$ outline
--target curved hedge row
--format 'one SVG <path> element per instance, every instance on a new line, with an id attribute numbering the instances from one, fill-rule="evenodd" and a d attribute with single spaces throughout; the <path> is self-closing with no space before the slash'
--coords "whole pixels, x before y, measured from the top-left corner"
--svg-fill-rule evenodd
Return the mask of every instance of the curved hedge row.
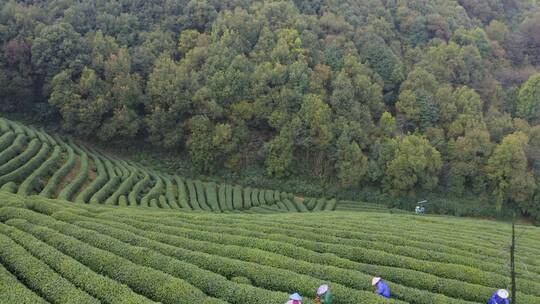
<path id="1" fill-rule="evenodd" d="M 372 276 L 351 270 L 289 258 L 279 254 L 257 249 L 247 249 L 243 246 L 230 245 L 225 243 L 221 244 L 213 242 L 214 237 L 220 237 L 214 233 L 212 238 L 207 238 L 205 232 L 191 232 L 199 235 L 196 240 L 183 237 L 184 230 L 167 231 L 167 227 L 161 230 L 159 225 L 142 224 L 132 220 L 119 219 L 112 221 L 98 221 L 104 224 L 132 232 L 140 236 L 144 236 L 154 240 L 174 246 L 249 262 L 262 264 L 273 267 L 290 270 L 321 279 L 326 282 L 336 282 L 360 290 L 371 290 L 370 280 Z M 414 303 L 433 303 L 433 298 L 437 298 L 445 303 L 467 303 L 467 302 L 444 296 L 440 294 L 428 292 L 421 292 L 413 288 L 392 284 L 395 295 L 402 300 Z M 118 222 L 130 222 L 132 226 Z M 341 303 L 345 300 L 339 300 L 340 294 L 336 300 Z M 90 222 L 94 223 L 96 219 L 92 218 Z M 314 292 L 308 289 L 307 294 Z"/>
<path id="2" fill-rule="evenodd" d="M 99 271 L 111 278 L 127 285 L 133 290 L 155 301 L 166 303 L 197 303 L 206 297 L 201 291 L 183 280 L 176 278 L 161 271 L 134 263 L 128 259 L 120 257 L 126 254 L 115 255 L 109 251 L 117 243 L 110 239 L 111 243 L 102 242 L 100 246 L 93 247 L 89 244 L 96 244 L 100 237 L 88 230 L 84 231 L 72 225 L 64 224 L 30 212 L 15 212 L 22 218 L 29 221 L 25 223 L 19 222 L 11 223 L 16 227 L 30 234 L 65 254 L 74 258 L 94 271 Z M 88 234 L 83 238 L 84 242 L 77 238 L 69 237 L 65 235 L 80 236 L 80 232 Z M 0 210 L 2 217 L 7 218 L 10 211 L 16 213 L 12 210 Z M 57 228 L 51 230 L 51 226 Z"/>
<path id="3" fill-rule="evenodd" d="M 360 263 L 346 257 L 341 257 L 340 252 L 328 251 L 328 246 L 313 242 L 312 246 L 300 246 L 304 242 L 302 238 L 297 238 L 275 234 L 279 232 L 269 228 L 273 234 L 261 232 L 259 226 L 242 224 L 235 220 L 235 229 L 227 225 L 219 225 L 214 221 L 212 226 L 200 225 L 197 220 L 192 225 L 184 221 L 160 219 L 160 224 L 156 225 L 149 219 L 143 219 L 146 225 L 141 226 L 133 219 L 117 219 L 116 220 L 151 231 L 165 232 L 172 235 L 181 235 L 189 238 L 220 243 L 226 245 L 237 245 L 243 247 L 252 247 L 323 265 L 359 270 L 372 276 L 383 276 L 389 281 L 420 289 L 426 289 L 431 291 L 448 295 L 458 295 L 463 298 L 473 301 L 480 301 L 493 292 L 493 288 L 458 281 L 400 267 L 391 267 L 368 263 Z M 526 294 L 519 294 L 520 298 L 526 303 L 534 303 L 539 299 Z M 396 263 L 400 261 L 399 257 L 395 259 Z M 327 252 L 335 253 L 330 256 Z M 162 225 L 172 226 L 166 228 Z M 204 234 L 203 230 L 209 232 Z M 289 231 L 288 235 L 293 234 Z M 266 222 L 263 227 L 267 226 Z"/>
<path id="4" fill-rule="evenodd" d="M 73 149 L 69 146 L 65 146 L 67 153 L 67 157 L 66 161 L 52 176 L 48 181 L 48 182 L 44 188 L 41 192 L 40 195 L 51 199 L 58 186 L 61 180 L 64 179 L 67 174 L 72 170 L 75 165 L 75 154 Z"/>
<path id="5" fill-rule="evenodd" d="M 188 190 L 189 200 L 189 204 L 190 202 L 191 209 L 196 210 L 202 210 L 202 209 L 199 204 L 197 198 L 197 194 L 194 183 L 192 180 L 189 179 L 185 181 Z"/>
<path id="6" fill-rule="evenodd" d="M 209 182 L 208 184 L 207 182 L 205 189 L 207 202 L 211 209 L 215 212 L 219 212 L 221 211 L 220 206 L 218 201 L 217 186 L 214 182 Z"/>
<path id="7" fill-rule="evenodd" d="M 9 147 L 13 142 L 16 137 L 15 133 L 9 131 L 0 136 L 0 151 L 2 151 Z"/>
<path id="8" fill-rule="evenodd" d="M 91 154 L 90 157 L 93 161 L 93 163 L 97 173 L 97 177 L 84 189 L 79 193 L 75 199 L 75 203 L 89 203 L 91 196 L 95 193 L 106 183 L 108 179 L 104 164 L 101 160 L 97 155 Z"/>
<path id="9" fill-rule="evenodd" d="M 198 204 L 202 210 L 207 211 L 212 211 L 212 208 L 208 205 L 207 200 L 205 196 L 205 188 L 203 182 L 199 180 L 195 180 L 193 183 L 195 187 L 196 193 L 196 197 Z"/>
<path id="10" fill-rule="evenodd" d="M 384 299 L 373 296 L 370 281 L 372 276 L 381 276 L 391 285 L 394 302 L 422 304 L 467 304 L 482 303 L 498 288 L 508 288 L 507 284 L 474 283 L 477 274 L 495 274 L 482 269 L 489 268 L 495 271 L 495 264 L 503 265 L 506 259 L 495 260 L 472 253 L 468 255 L 447 245 L 438 246 L 439 236 L 446 240 L 473 243 L 477 237 L 468 234 L 469 228 L 474 227 L 478 233 L 500 235 L 509 232 L 487 223 L 475 224 L 470 220 L 451 221 L 445 218 L 375 213 L 296 214 L 260 215 L 169 212 L 160 209 L 114 208 L 91 205 L 70 204 L 33 197 L 26 198 L 0 193 L 0 221 L 31 235 L 67 257 L 69 266 L 73 259 L 91 271 L 125 285 L 136 293 L 151 300 L 172 303 L 172 298 L 160 298 L 151 292 L 163 275 L 182 280 L 201 292 L 203 298 L 193 299 L 193 303 L 257 303 L 281 304 L 286 301 L 287 293 L 299 290 L 310 304 L 317 286 L 323 283 L 329 283 L 336 296 L 335 303 L 387 303 Z M 518 300 L 524 304 L 538 303 L 536 275 L 518 277 Z M 55 268 L 53 261 L 33 253 L 73 284 L 95 298 L 102 300 L 98 293 L 78 283 L 78 275 L 61 273 L 68 268 Z M 445 272 L 454 266 L 458 272 L 468 270 L 471 280 L 459 280 L 451 278 L 455 273 L 428 272 L 432 265 L 440 265 Z M 426 241 L 399 239 L 410 234 L 407 228 L 412 226 L 423 231 L 430 231 L 430 238 L 421 236 Z M 530 228 L 523 236 L 522 244 L 533 243 L 540 234 L 540 229 Z M 274 204 L 269 206 L 257 206 L 245 211 L 249 213 L 268 213 L 278 207 Z M 144 274 L 133 271 L 128 278 L 116 273 L 125 273 L 128 265 L 145 270 Z M 162 208 L 166 194 L 161 194 L 151 202 Z M 427 269 L 410 269 L 412 261 L 425 264 Z M 454 238 L 443 229 L 444 224 L 450 229 L 457 223 L 461 226 L 454 229 Z M 375 255 L 394 261 L 392 267 L 383 260 L 370 259 Z M 471 266 L 464 267 L 459 263 L 466 255 Z M 288 194 L 284 197 L 297 206 L 302 203 L 301 199 L 291 200 Z M 527 254 L 540 253 L 535 246 L 527 249 Z M 449 263 L 435 262 L 446 257 Z M 519 250 L 518 261 L 524 261 Z M 517 264 L 520 273 L 526 270 Z M 375 224 L 377 229 L 368 233 Z"/>
<path id="11" fill-rule="evenodd" d="M 139 204 L 139 197 L 142 192 L 151 182 L 151 178 L 148 172 L 142 170 L 143 178 L 138 181 L 135 185 L 132 190 L 128 195 L 128 201 L 130 206 L 138 206 Z"/>
<path id="12" fill-rule="evenodd" d="M 165 189 L 166 187 L 165 194 L 166 199 L 168 202 L 168 206 L 173 209 L 179 209 L 180 207 L 178 204 L 177 198 L 178 194 L 177 188 L 173 183 L 174 180 L 169 176 L 167 176 L 163 178 L 165 181 Z M 161 196 L 160 199 L 161 201 Z"/>
<path id="13" fill-rule="evenodd" d="M 18 281 L 16 277 L 11 274 L 6 268 L 0 264 L 0 293 L 2 296 L 2 301 L 5 303 L 35 304 L 45 304 L 49 303 L 36 294 L 31 290 L 27 288 L 24 284 Z"/>
<path id="14" fill-rule="evenodd" d="M 181 209 L 191 210 L 192 208 L 189 203 L 189 199 L 188 195 L 184 181 L 180 178 L 179 177 L 175 177 L 175 179 L 178 191 L 178 203 Z"/>
<path id="15" fill-rule="evenodd" d="M 57 303 L 71 303 L 75 304 L 79 303 L 98 304 L 101 302 L 80 290 L 70 282 L 59 275 L 49 267 L 42 261 L 29 254 L 25 249 L 3 234 L 0 234 L 0 262 L 19 278 L 23 279 L 25 284 L 45 297 L 45 300 Z"/>
<path id="16" fill-rule="evenodd" d="M 0 185 L 5 183 L 12 182 L 21 182 L 29 175 L 34 171 L 46 160 L 48 156 L 50 151 L 50 146 L 47 144 L 42 145 L 37 154 L 33 155 L 33 157 L 26 162 L 15 168 L 15 170 L 1 176 L 0 177 Z"/>
<path id="17" fill-rule="evenodd" d="M 106 199 L 105 204 L 110 205 L 116 205 L 117 201 L 119 206 L 120 204 L 121 206 L 119 199 L 123 195 L 125 200 L 125 205 L 123 201 L 123 206 L 127 205 L 127 197 L 124 195 L 127 195 L 132 188 L 136 181 L 137 177 L 137 171 L 133 170 L 131 171 L 130 171 L 129 175 L 117 188 L 115 192 L 114 192 Z"/>
<path id="18" fill-rule="evenodd" d="M 40 241 L 34 237 L 11 226 L 4 225 L 0 225 L 0 232 L 8 236 L 35 257 L 43 261 L 63 277 L 74 283 L 77 287 L 99 300 L 106 303 L 154 303 L 154 302 L 134 292 L 126 286 L 114 280 L 96 273 L 73 258 L 69 257 L 52 247 Z M 7 225 L 20 226 L 27 224 L 25 220 L 14 219 L 14 220 L 7 221 Z"/>
<path id="19" fill-rule="evenodd" d="M 38 139 L 34 139 L 30 141 L 27 147 L 23 152 L 2 165 L 0 167 L 0 176 L 4 175 L 20 167 L 29 161 L 33 157 L 37 154 L 40 149 L 42 145 Z"/>
<path id="20" fill-rule="evenodd" d="M 200 180 L 179 181 L 179 177 L 145 169 L 136 165 L 75 143 L 69 139 L 65 141 L 57 136 L 52 136 L 42 131 L 11 121 L 2 119 L 5 129 L 0 129 L 0 179 L 4 184 L 12 181 L 16 184 L 29 178 L 20 194 L 30 194 L 34 187 L 45 197 L 73 201 L 80 204 L 97 204 L 118 205 L 120 196 L 126 195 L 127 205 L 169 209 L 198 210 L 212 212 L 261 212 L 268 213 L 285 211 L 296 212 L 306 210 L 289 202 L 294 199 L 292 194 L 272 190 L 268 190 L 204 182 Z M 27 165 L 38 152 L 43 144 L 60 151 L 54 153 L 56 161 L 52 160 L 45 165 L 40 164 L 38 173 L 24 171 L 25 175 L 9 175 L 2 181 L 1 177 L 21 167 L 29 168 L 35 165 Z M 59 168 L 53 163 L 61 161 L 65 162 Z M 45 183 L 41 191 L 39 183 L 42 179 Z M 274 206 L 269 208 L 253 209 L 253 207 Z M 18 192 L 10 186 L 5 189 Z M 15 176 L 18 180 L 9 180 Z"/>
<path id="21" fill-rule="evenodd" d="M 140 204 L 144 207 L 149 207 L 152 200 L 154 199 L 158 199 L 160 194 L 164 192 L 165 188 L 165 184 L 164 184 L 162 179 L 159 175 L 155 174 L 157 175 L 152 175 L 155 181 L 154 185 L 147 194 L 142 197 Z M 157 206 L 156 202 L 155 204 L 154 202 L 153 207 Z"/>
<path id="22" fill-rule="evenodd" d="M 40 186 L 41 180 L 43 178 L 55 170 L 59 162 L 61 155 L 62 150 L 60 146 L 55 146 L 53 151 L 50 157 L 44 162 L 31 174 L 22 182 L 17 193 L 20 195 L 29 195 Z"/>
<path id="23" fill-rule="evenodd" d="M 79 149 L 80 157 L 79 155 L 80 166 L 78 172 L 76 176 L 66 187 L 62 189 L 58 196 L 59 199 L 66 200 L 70 201 L 72 197 L 86 181 L 88 177 L 88 173 L 89 165 L 88 155 L 83 151 Z"/>

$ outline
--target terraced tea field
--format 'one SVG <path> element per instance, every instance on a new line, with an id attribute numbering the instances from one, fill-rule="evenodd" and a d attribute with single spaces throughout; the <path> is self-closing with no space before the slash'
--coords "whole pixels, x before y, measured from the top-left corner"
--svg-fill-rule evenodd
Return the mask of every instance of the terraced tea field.
<path id="1" fill-rule="evenodd" d="M 509 259 L 510 225 L 496 222 L 431 216 L 416 216 L 403 212 L 392 212 L 379 205 L 319 198 L 301 198 L 289 193 L 186 179 L 148 169 L 8 120 L 0 119 L 0 303 L 189 303 L 280 304 L 286 301 L 288 293 L 299 292 L 308 298 L 304 303 L 313 303 L 316 288 L 323 283 L 331 285 L 337 304 L 380 303 L 484 303 L 495 290 L 510 287 Z M 517 286 L 518 304 L 540 304 L 540 228 L 518 226 L 517 266 L 518 276 Z M 373 276 L 382 276 L 392 288 L 393 300 L 385 300 L 374 295 L 370 283 Z"/>
<path id="2" fill-rule="evenodd" d="M 169 209 L 199 210 L 213 212 L 237 212 L 241 211 L 253 213 L 302 212 L 326 210 L 334 210 L 337 204 L 336 200 L 328 200 L 321 198 L 299 198 L 290 193 L 264 189 L 254 189 L 246 187 L 187 179 L 144 168 L 139 165 L 105 155 L 97 151 L 76 144 L 6 119 L 0 118 L 0 186 L 2 190 L 26 196 L 31 195 L 38 195 L 48 198 L 56 198 L 82 204 L 98 204 Z"/>
<path id="3" fill-rule="evenodd" d="M 245 303 L 284 304 L 288 293 L 296 291 L 313 300 L 317 285 L 328 282 L 335 293 L 337 303 L 483 303 L 496 288 L 509 287 L 508 266 L 508 252 L 491 243 L 508 244 L 510 229 L 508 225 L 495 222 L 439 217 L 419 217 L 411 215 L 371 212 L 325 212 L 269 214 L 225 214 L 167 211 L 161 209 L 129 208 L 76 204 L 34 196 L 26 197 L 0 192 L 0 302 L 9 303 Z M 519 239 L 517 254 L 519 303 L 540 303 L 540 229 L 518 226 Z M 372 294 L 370 280 L 375 274 L 388 280 L 395 299 L 384 300 Z"/>

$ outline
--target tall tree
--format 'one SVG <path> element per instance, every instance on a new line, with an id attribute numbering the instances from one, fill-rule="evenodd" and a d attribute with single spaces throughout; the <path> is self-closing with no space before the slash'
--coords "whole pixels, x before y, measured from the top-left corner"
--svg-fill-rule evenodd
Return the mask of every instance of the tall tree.
<path id="1" fill-rule="evenodd" d="M 501 206 L 506 203 L 512 204 L 523 207 L 529 204 L 536 187 L 532 173 L 528 169 L 528 164 L 526 155 L 526 151 L 529 139 L 525 133 L 521 132 L 515 132 L 505 137 L 502 141 L 495 149 L 493 155 L 489 158 L 486 170 L 487 170 L 489 180 L 491 184 L 492 194 L 496 200 L 497 206 Z"/>

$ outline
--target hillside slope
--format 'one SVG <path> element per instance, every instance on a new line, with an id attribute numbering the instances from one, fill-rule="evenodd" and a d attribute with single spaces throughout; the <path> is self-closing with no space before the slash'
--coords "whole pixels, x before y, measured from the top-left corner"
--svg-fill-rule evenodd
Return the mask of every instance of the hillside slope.
<path id="1" fill-rule="evenodd" d="M 197 210 L 217 212 L 235 212 L 242 211 L 252 213 L 330 211 L 335 209 L 337 204 L 335 199 L 327 200 L 323 198 L 300 198 L 288 193 L 265 189 L 260 189 L 186 179 L 150 169 L 106 155 L 92 149 L 62 139 L 9 120 L 0 118 L 0 186 L 3 190 L 26 196 L 36 194 L 48 198 L 57 198 L 82 204 L 98 204 L 169 209 Z"/>
<path id="2" fill-rule="evenodd" d="M 317 285 L 328 282 L 335 293 L 336 304 L 381 303 L 483 303 L 495 289 L 509 287 L 507 263 L 509 253 L 503 249 L 509 241 L 510 227 L 503 223 L 441 217 L 423 217 L 372 212 L 346 212 L 261 215 L 180 212 L 157 209 L 129 208 L 76 204 L 34 196 L 26 197 L 0 192 L 0 299 L 16 299 L 9 303 L 153 303 L 240 303 L 282 304 L 289 293 L 297 291 L 312 299 Z M 517 258 L 519 303 L 531 304 L 540 302 L 540 228 L 518 226 Z M 385 302 L 371 293 L 370 278 L 375 275 L 384 277 L 392 289 L 395 300 Z"/>

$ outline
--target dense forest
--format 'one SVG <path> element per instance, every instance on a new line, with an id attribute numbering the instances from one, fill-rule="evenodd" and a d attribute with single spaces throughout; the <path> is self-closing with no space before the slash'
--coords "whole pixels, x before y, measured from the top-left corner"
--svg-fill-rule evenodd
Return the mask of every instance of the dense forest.
<path id="1" fill-rule="evenodd" d="M 250 0 L 107 0 L 81 1 L 71 0 L 27 1 L 0 0 L 0 112 L 26 114 L 44 124 L 57 125 L 78 137 L 123 145 L 144 141 L 150 146 L 186 155 L 201 173 L 211 174 L 221 168 L 240 170 L 259 165 L 269 177 L 284 178 L 300 176 L 349 188 L 370 185 L 396 195 L 413 195 L 417 191 L 441 190 L 453 196 L 478 195 L 498 206 L 516 206 L 526 215 L 540 218 L 540 72 L 540 5 L 534 0 L 327 0 L 264 1 Z"/>

